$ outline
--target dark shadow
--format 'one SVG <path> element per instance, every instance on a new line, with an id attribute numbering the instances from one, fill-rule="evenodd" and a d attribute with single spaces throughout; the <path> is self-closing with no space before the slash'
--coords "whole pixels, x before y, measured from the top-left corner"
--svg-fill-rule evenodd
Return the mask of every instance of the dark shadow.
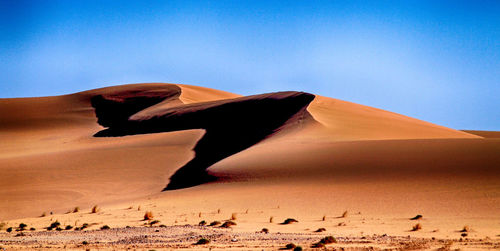
<path id="1" fill-rule="evenodd" d="M 96 110 L 96 114 L 100 124 L 109 128 L 96 133 L 95 137 L 119 136 L 163 132 L 193 129 L 205 129 L 206 133 L 198 142 L 194 149 L 196 156 L 170 177 L 170 182 L 164 190 L 171 190 L 189 187 L 216 180 L 215 177 L 209 175 L 206 171 L 208 167 L 225 158 L 241 151 L 257 143 L 277 131 L 297 114 L 301 120 L 310 116 L 306 110 L 309 103 L 314 99 L 314 95 L 301 92 L 281 92 L 217 101 L 199 103 L 184 105 L 165 110 L 150 119 L 138 121 L 123 119 L 127 115 L 131 115 L 150 103 L 155 103 L 159 101 L 146 101 L 141 98 L 132 101 L 140 104 L 112 104 L 114 101 L 105 101 L 98 99 L 96 103 L 92 103 Z M 122 111 L 108 119 L 100 116 L 106 116 L 116 109 L 130 109 L 134 111 Z M 102 113 L 101 109 L 109 111 Z"/>

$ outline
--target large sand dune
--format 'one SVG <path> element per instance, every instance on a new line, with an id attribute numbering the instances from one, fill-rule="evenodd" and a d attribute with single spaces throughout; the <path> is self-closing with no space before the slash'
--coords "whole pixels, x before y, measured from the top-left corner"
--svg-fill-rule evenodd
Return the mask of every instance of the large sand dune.
<path id="1" fill-rule="evenodd" d="M 392 228 L 370 222 L 369 226 L 346 228 L 349 233 L 382 231 L 405 235 L 398 219 L 420 213 L 430 216 L 431 228 L 440 228 L 443 236 L 453 235 L 452 230 L 464 224 L 474 224 L 478 236 L 494 236 L 500 224 L 496 218 L 500 213 L 500 140 L 494 132 L 458 131 L 387 111 L 335 99 L 299 92 L 282 92 L 243 97 L 235 94 L 195 86 L 166 84 L 136 84 L 97 89 L 63 96 L 32 98 L 0 99 L 0 221 L 39 216 L 43 212 L 62 213 L 75 206 L 88 208 L 95 204 L 109 207 L 110 212 L 127 204 L 150 203 L 169 220 L 177 219 L 177 215 L 212 211 L 222 207 L 227 211 L 240 211 L 246 208 L 263 213 L 249 216 L 241 230 L 249 230 L 270 215 L 282 217 L 293 216 L 312 221 L 311 227 L 321 226 L 312 220 L 332 212 L 361 211 L 368 218 L 384 217 Z M 277 205 L 281 205 L 281 211 L 272 211 Z M 304 231 L 299 228 L 287 228 L 296 231 Z"/>

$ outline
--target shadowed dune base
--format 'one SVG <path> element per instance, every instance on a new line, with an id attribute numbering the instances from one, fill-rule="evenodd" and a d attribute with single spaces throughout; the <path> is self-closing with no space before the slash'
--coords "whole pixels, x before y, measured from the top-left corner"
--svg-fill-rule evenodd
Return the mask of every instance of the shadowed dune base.
<path id="1" fill-rule="evenodd" d="M 176 95 L 136 96 L 131 97 L 123 96 L 114 96 L 107 98 L 103 96 L 96 96 L 92 98 L 92 105 L 95 109 L 100 124 L 109 128 L 96 133 L 96 137 L 119 136 L 176 131 L 191 129 L 205 129 L 206 133 L 198 142 L 194 149 L 195 157 L 185 165 L 177 170 L 164 190 L 178 189 L 193 186 L 212 181 L 215 178 L 207 174 L 206 169 L 215 163 L 227 157 L 243 150 L 261 141 L 277 131 L 288 121 L 300 122 L 305 119 L 312 120 L 306 108 L 315 96 L 307 93 L 294 92 L 275 93 L 251 96 L 220 101 L 205 102 L 178 106 L 156 111 L 154 115 L 144 117 L 138 116 L 128 118 L 139 111 Z M 113 111 L 120 110 L 118 114 Z"/>

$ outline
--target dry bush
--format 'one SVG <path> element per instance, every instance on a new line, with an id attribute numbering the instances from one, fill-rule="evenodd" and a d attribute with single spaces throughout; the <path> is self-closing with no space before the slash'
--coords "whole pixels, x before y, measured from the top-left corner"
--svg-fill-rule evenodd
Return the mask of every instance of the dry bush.
<path id="1" fill-rule="evenodd" d="M 98 206 L 96 205 L 92 208 L 91 213 L 98 213 L 100 210 Z"/>
<path id="2" fill-rule="evenodd" d="M 326 216 L 325 214 L 322 218 L 322 221 L 326 221 Z"/>
<path id="3" fill-rule="evenodd" d="M 73 213 L 77 213 L 81 210 L 80 209 L 78 206 L 76 207 L 72 210 Z"/>
<path id="4" fill-rule="evenodd" d="M 292 218 L 290 218 L 286 219 L 283 223 L 280 224 L 285 225 L 293 223 L 297 223 L 298 221 Z"/>
<path id="5" fill-rule="evenodd" d="M 152 220 L 154 217 L 152 212 L 150 211 L 146 211 L 146 213 L 144 215 L 144 220 Z"/>
<path id="6" fill-rule="evenodd" d="M 260 231 L 263 233 L 268 234 L 269 233 L 269 229 L 265 228 L 264 228 Z"/>
<path id="7" fill-rule="evenodd" d="M 413 226 L 411 231 L 417 231 L 422 229 L 422 225 L 419 223 Z"/>
<path id="8" fill-rule="evenodd" d="M 41 217 L 45 217 L 46 216 L 46 212 L 44 212 L 39 216 Z"/>
<path id="9" fill-rule="evenodd" d="M 232 213 L 230 220 L 236 220 L 237 218 L 237 213 Z"/>
<path id="10" fill-rule="evenodd" d="M 232 226 L 237 225 L 235 222 L 231 221 L 227 221 L 225 222 L 220 226 L 223 228 L 230 228 Z"/>
<path id="11" fill-rule="evenodd" d="M 410 218 L 410 220 L 418 220 L 423 218 L 423 216 L 419 214 L 419 215 L 414 216 L 416 217 Z"/>
<path id="12" fill-rule="evenodd" d="M 273 223 L 273 216 L 271 216 L 269 220 L 269 223 Z"/>
<path id="13" fill-rule="evenodd" d="M 470 227 L 466 225 L 467 226 L 464 226 L 462 230 L 459 231 L 461 232 L 470 232 Z"/>
<path id="14" fill-rule="evenodd" d="M 221 222 L 219 221 L 214 221 L 210 223 L 209 226 L 216 226 L 221 224 Z"/>
<path id="15" fill-rule="evenodd" d="M 204 220 L 203 220 L 201 221 L 200 221 L 198 225 L 200 226 L 204 226 L 208 223 Z"/>
<path id="16" fill-rule="evenodd" d="M 344 218 L 346 218 L 348 215 L 348 211 L 344 211 L 341 217 Z"/>
<path id="17" fill-rule="evenodd" d="M 201 239 L 199 239 L 197 243 L 194 245 L 204 245 L 210 243 L 210 240 L 203 238 Z"/>
<path id="18" fill-rule="evenodd" d="M 289 250 L 289 249 L 293 249 L 297 246 L 295 244 L 291 243 L 288 244 L 287 243 L 284 249 Z"/>
<path id="19" fill-rule="evenodd" d="M 100 228 L 102 230 L 107 230 L 111 228 L 107 225 L 105 225 Z"/>
<path id="20" fill-rule="evenodd" d="M 313 232 L 323 232 L 327 230 L 324 228 L 319 228 L 315 231 Z"/>
<path id="21" fill-rule="evenodd" d="M 313 248 L 320 248 L 325 247 L 325 245 L 333 243 L 337 243 L 337 239 L 332 236 L 329 236 L 322 238 L 320 241 L 312 245 Z"/>

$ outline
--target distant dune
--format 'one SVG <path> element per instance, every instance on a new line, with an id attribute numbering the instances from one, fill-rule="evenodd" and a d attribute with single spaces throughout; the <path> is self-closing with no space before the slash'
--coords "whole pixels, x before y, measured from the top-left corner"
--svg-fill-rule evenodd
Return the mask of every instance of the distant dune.
<path id="1" fill-rule="evenodd" d="M 61 213 L 74 206 L 89 207 L 95 204 L 113 206 L 141 201 L 152 196 L 160 208 L 175 205 L 177 210 L 213 210 L 228 205 L 239 208 L 267 208 L 281 204 L 287 214 L 305 217 L 350 209 L 372 215 L 412 216 L 419 213 L 445 218 L 482 218 L 484 234 L 493 234 L 496 225 L 488 225 L 489 217 L 500 213 L 500 137 L 498 132 L 459 131 L 383 110 L 303 92 L 280 92 L 246 96 L 195 86 L 155 83 L 115 86 L 61 96 L 32 98 L 0 99 L 0 220 L 35 217 L 44 212 Z M 459 228 L 448 221 L 440 227 Z"/>

